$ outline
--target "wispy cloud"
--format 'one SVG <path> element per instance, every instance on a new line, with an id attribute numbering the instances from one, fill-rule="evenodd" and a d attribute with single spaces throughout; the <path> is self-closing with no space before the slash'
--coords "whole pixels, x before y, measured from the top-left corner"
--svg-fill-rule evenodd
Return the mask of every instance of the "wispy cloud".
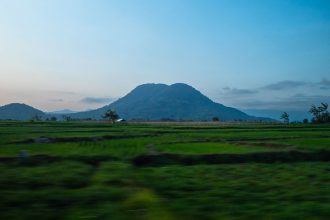
<path id="1" fill-rule="evenodd" d="M 65 100 L 63 99 L 52 99 L 49 101 L 56 102 L 63 102 Z"/>
<path id="2" fill-rule="evenodd" d="M 241 95 L 246 95 L 255 94 L 259 92 L 257 90 L 247 89 L 239 89 L 235 88 L 225 87 L 221 93 L 221 94 L 226 95 L 232 96 Z"/>
<path id="3" fill-rule="evenodd" d="M 322 95 L 312 95 L 300 94 L 296 94 L 289 97 L 276 99 L 277 100 L 273 100 L 267 101 L 269 100 L 248 100 L 244 101 L 244 100 L 240 101 L 240 105 L 245 108 L 266 109 L 276 109 L 297 110 L 303 110 L 308 111 L 311 105 L 315 104 L 316 105 L 317 105 L 322 102 L 326 102 L 330 100 L 330 96 Z"/>
<path id="4" fill-rule="evenodd" d="M 262 88 L 262 89 L 271 90 L 278 90 L 291 89 L 301 87 L 309 84 L 303 81 L 296 81 L 284 80 L 286 81 L 281 81 L 276 83 L 267 85 L 263 87 Z"/>
<path id="5" fill-rule="evenodd" d="M 320 89 L 325 90 L 330 89 L 330 80 L 326 79 L 328 78 L 323 78 L 320 82 L 319 84 L 320 88 Z"/>
<path id="6" fill-rule="evenodd" d="M 327 91 L 330 87 L 330 80 L 324 78 L 317 82 L 294 81 L 288 80 L 281 81 L 254 88 L 234 88 L 226 87 L 222 89 L 217 99 L 221 103 L 245 109 L 259 109 L 282 110 L 287 110 L 308 111 L 311 105 L 316 105 L 322 102 L 330 103 L 330 97 Z"/>
<path id="7" fill-rule="evenodd" d="M 86 97 L 82 99 L 81 98 L 80 102 L 85 103 L 92 104 L 96 104 L 109 103 L 115 100 L 114 99 L 114 98 L 94 97 Z"/>
<path id="8" fill-rule="evenodd" d="M 68 91 L 54 90 L 49 90 L 45 92 L 56 94 L 67 95 L 77 95 L 77 93 L 72 91 Z"/>

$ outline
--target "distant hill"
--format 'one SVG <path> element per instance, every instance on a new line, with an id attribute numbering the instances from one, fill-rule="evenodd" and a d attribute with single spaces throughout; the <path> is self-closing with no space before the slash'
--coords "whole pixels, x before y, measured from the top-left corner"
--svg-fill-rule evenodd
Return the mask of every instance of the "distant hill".
<path id="1" fill-rule="evenodd" d="M 51 112 L 47 112 L 47 114 L 53 115 L 64 114 L 70 114 L 75 113 L 78 111 L 73 111 L 69 109 L 62 109 L 64 110 L 60 110 Z"/>
<path id="2" fill-rule="evenodd" d="M 69 116 L 73 119 L 101 119 L 106 110 L 113 109 L 123 118 L 130 120 L 134 119 L 139 120 L 192 120 L 196 121 L 205 120 L 212 120 L 213 117 L 218 117 L 222 121 L 232 121 L 236 120 L 249 121 L 276 121 L 272 119 L 251 116 L 239 110 L 214 102 L 194 88 L 186 84 L 181 83 L 177 83 L 172 85 L 158 84 L 144 84 L 137 87 L 125 96 L 110 104 L 98 109 L 82 112 L 73 113 L 69 110 L 58 111 L 49 113 L 45 113 L 39 110 L 25 104 L 13 103 L 0 107 L 0 120 L 28 120 L 37 115 L 45 119 L 54 116 L 61 120 L 63 115 Z"/>
<path id="3" fill-rule="evenodd" d="M 7 119 L 16 120 L 29 120 L 33 117 L 37 115 L 40 117 L 45 117 L 45 113 L 28 105 L 24 104 L 17 103 L 14 103 L 6 105 L 0 107 L 0 120 L 9 120 Z"/>
<path id="4" fill-rule="evenodd" d="M 172 85 L 158 84 L 144 84 L 137 87 L 125 96 L 119 99 L 111 104 L 95 110 L 70 114 L 71 118 L 85 118 L 100 119 L 106 110 L 111 109 L 115 110 L 121 117 L 126 119 L 157 120 L 167 119 L 178 120 L 210 120 L 214 117 L 218 117 L 222 120 L 245 120 L 243 121 L 261 120 L 266 121 L 272 119 L 263 118 L 259 118 L 248 115 L 243 112 L 231 107 L 227 107 L 221 104 L 214 102 L 194 88 L 186 84 L 181 83 L 177 83 Z"/>

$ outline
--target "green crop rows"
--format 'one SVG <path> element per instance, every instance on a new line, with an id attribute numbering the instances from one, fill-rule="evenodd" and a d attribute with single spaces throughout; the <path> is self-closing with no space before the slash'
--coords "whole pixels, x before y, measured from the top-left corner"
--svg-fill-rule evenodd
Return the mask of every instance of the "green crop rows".
<path id="1" fill-rule="evenodd" d="M 330 125 L 179 125 L 161 125 L 126 124 L 114 125 L 105 123 L 57 122 L 52 123 L 0 122 L 0 219 L 164 219 L 330 219 L 330 163 L 327 156 L 330 150 Z M 142 155 L 153 158 L 164 158 L 157 166 L 135 164 L 134 160 Z M 226 163 L 220 160 L 210 164 L 198 157 L 204 155 L 227 155 Z M 254 159 L 259 153 L 266 156 L 278 154 L 285 159 L 278 161 L 277 156 L 261 162 Z M 295 158 L 291 152 L 301 153 L 308 156 Z M 241 162 L 234 162 L 238 158 L 249 158 Z M 170 163 L 166 160 L 167 156 L 172 158 Z M 185 160 L 175 160 L 181 156 Z"/>

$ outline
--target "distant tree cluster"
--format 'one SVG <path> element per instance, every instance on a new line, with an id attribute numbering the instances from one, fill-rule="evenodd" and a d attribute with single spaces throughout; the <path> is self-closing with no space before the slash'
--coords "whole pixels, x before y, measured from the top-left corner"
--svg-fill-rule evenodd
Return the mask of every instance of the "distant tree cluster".
<path id="1" fill-rule="evenodd" d="M 57 121 L 57 118 L 54 116 L 53 116 L 49 118 L 46 118 L 46 121 L 53 121 L 53 122 Z"/>
<path id="2" fill-rule="evenodd" d="M 287 112 L 283 112 L 282 116 L 281 114 L 281 119 L 282 119 L 284 123 L 289 123 L 290 119 L 289 121 L 289 114 Z"/>
<path id="3" fill-rule="evenodd" d="M 216 117 L 216 116 L 212 118 L 212 121 L 215 122 L 219 122 L 220 121 L 219 117 Z"/>
<path id="4" fill-rule="evenodd" d="M 71 121 L 73 119 L 69 116 L 63 115 L 62 117 L 64 121 Z"/>
<path id="5" fill-rule="evenodd" d="M 41 116 L 37 114 L 36 114 L 33 116 L 32 117 L 30 120 L 31 122 L 35 122 L 42 121 L 42 116 Z"/>
<path id="6" fill-rule="evenodd" d="M 109 109 L 111 110 L 107 110 L 103 116 L 103 118 L 107 119 L 113 123 L 118 119 L 119 119 L 119 115 L 113 110 Z"/>
<path id="7" fill-rule="evenodd" d="M 313 116 L 312 120 L 310 121 L 313 123 L 330 123 L 330 114 L 328 111 L 328 104 L 326 103 L 321 103 L 321 105 L 319 106 L 312 105 L 309 111 Z M 289 123 L 289 115 L 287 112 L 283 112 L 283 113 L 280 118 L 282 119 L 284 123 Z M 303 122 L 303 123 L 307 124 L 309 122 L 308 119 L 304 119 Z"/>
<path id="8" fill-rule="evenodd" d="M 321 103 L 321 106 L 315 107 L 317 106 L 313 105 L 312 106 L 309 111 L 314 117 L 313 116 L 312 122 L 317 123 L 330 123 L 330 115 L 327 109 L 328 109 L 328 104 L 326 103 Z"/>

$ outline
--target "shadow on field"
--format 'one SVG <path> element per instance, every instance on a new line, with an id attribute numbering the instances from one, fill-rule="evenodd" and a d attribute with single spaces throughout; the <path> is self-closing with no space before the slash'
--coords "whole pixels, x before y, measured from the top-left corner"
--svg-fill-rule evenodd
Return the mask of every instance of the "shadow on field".
<path id="1" fill-rule="evenodd" d="M 284 152 L 266 152 L 243 154 L 204 154 L 194 155 L 180 154 L 162 153 L 158 152 L 141 155 L 134 157 L 131 161 L 136 167 L 153 166 L 180 165 L 220 164 L 228 164 L 251 163 L 286 163 L 305 162 L 330 161 L 330 151 L 307 152 L 295 151 L 286 151 Z M 0 157 L 0 163 L 18 163 L 27 166 L 39 166 L 37 165 L 63 161 L 75 161 L 87 164 L 93 166 L 98 166 L 101 162 L 110 161 L 117 161 L 121 160 L 120 158 L 106 155 L 92 155 L 88 156 L 84 155 L 60 156 L 40 155 L 33 155 L 24 159 L 17 157 Z"/>
<path id="2" fill-rule="evenodd" d="M 42 143 L 46 144 L 49 143 L 58 143 L 77 142 L 81 142 L 96 141 L 111 140 L 124 139 L 139 138 L 156 136 L 158 135 L 148 134 L 143 134 L 139 135 L 116 135 L 118 136 L 112 135 L 114 136 L 108 135 L 103 136 L 83 137 L 41 137 L 28 139 L 20 141 L 12 142 L 10 143 L 13 144 L 23 144 Z"/>
<path id="3" fill-rule="evenodd" d="M 202 140 L 186 141 L 182 141 L 164 142 L 162 144 L 172 145 L 170 144 L 182 144 L 201 143 L 220 143 L 236 145 L 241 146 L 252 146 L 250 145 L 256 146 L 274 148 L 284 148 L 291 147 L 294 145 L 280 143 L 262 142 L 253 142 L 256 141 L 264 141 L 264 139 L 256 139 L 250 142 L 250 139 L 249 141 L 233 140 L 214 140 L 210 139 L 212 140 Z"/>
<path id="4" fill-rule="evenodd" d="M 223 164 L 246 163 L 270 163 L 285 162 L 289 163 L 293 162 L 316 161 L 330 161 L 330 151 L 310 152 L 290 151 L 285 152 L 273 152 L 261 153 L 239 154 L 218 154 L 196 155 L 168 154 L 170 153 L 154 155 L 142 155 L 138 156 L 133 159 L 133 164 L 136 166 L 161 166 L 175 164 L 185 165 L 208 164 Z"/>
<path id="5" fill-rule="evenodd" d="M 29 158 L 22 159 L 18 157 L 0 157 L 0 163 L 20 163 L 21 165 L 32 166 L 38 166 L 38 165 L 50 163 L 62 161 L 75 161 L 87 164 L 94 166 L 98 166 L 101 162 L 108 161 L 115 161 L 119 160 L 118 158 L 111 156 L 96 155 L 86 156 L 81 155 L 63 156 L 53 156 L 44 154 L 40 154 L 38 155 L 34 155 L 27 157 Z"/>

